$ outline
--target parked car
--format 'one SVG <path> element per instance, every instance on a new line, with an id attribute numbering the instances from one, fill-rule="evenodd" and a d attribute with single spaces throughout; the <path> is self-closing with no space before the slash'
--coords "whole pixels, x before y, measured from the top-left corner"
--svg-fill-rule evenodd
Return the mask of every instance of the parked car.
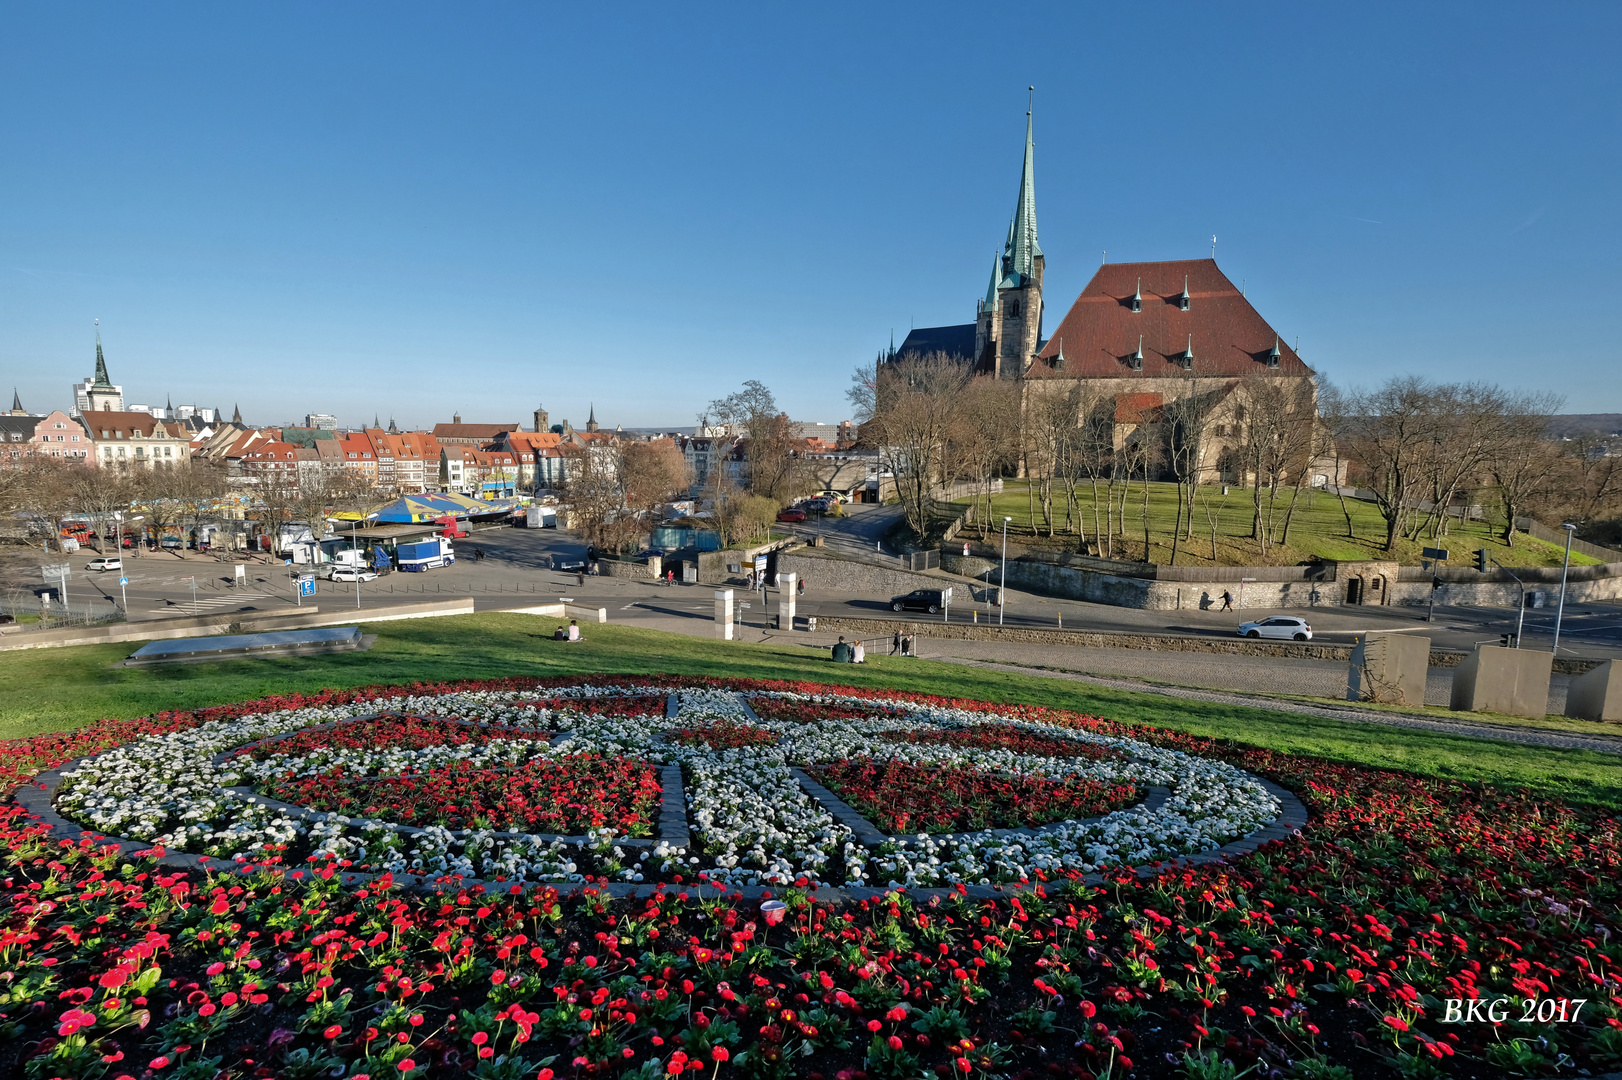
<path id="1" fill-rule="evenodd" d="M 1312 637 L 1312 629 L 1305 619 L 1298 617 L 1280 616 L 1257 621 L 1243 623 L 1236 629 L 1239 636 L 1250 638 L 1268 638 L 1301 641 L 1309 641 Z"/>
<path id="2" fill-rule="evenodd" d="M 777 515 L 777 521 L 781 522 L 796 523 L 803 523 L 807 516 L 805 511 L 798 508 L 791 507 L 780 511 Z"/>
<path id="3" fill-rule="evenodd" d="M 165 549 L 181 549 L 183 546 L 183 542 L 179 537 L 169 536 L 163 536 L 160 541 L 161 547 Z"/>
<path id="4" fill-rule="evenodd" d="M 943 590 L 933 589 L 919 589 L 903 595 L 893 597 L 890 602 L 891 610 L 899 612 L 905 610 L 922 610 L 932 614 L 939 612 L 947 597 Z"/>
<path id="5" fill-rule="evenodd" d="M 333 568 L 329 576 L 333 582 L 368 582 L 377 580 L 378 574 L 372 570 L 348 566 L 339 566 Z"/>
<path id="6" fill-rule="evenodd" d="M 575 557 L 562 557 L 552 556 L 552 568 L 559 571 L 568 572 L 584 572 L 587 567 L 585 560 Z"/>
<path id="7" fill-rule="evenodd" d="M 101 557 L 90 560 L 85 569 L 96 571 L 122 571 L 122 560 L 118 557 Z"/>
<path id="8" fill-rule="evenodd" d="M 799 504 L 800 508 L 805 512 L 826 513 L 829 508 L 829 502 L 825 499 L 818 497 L 805 500 Z"/>

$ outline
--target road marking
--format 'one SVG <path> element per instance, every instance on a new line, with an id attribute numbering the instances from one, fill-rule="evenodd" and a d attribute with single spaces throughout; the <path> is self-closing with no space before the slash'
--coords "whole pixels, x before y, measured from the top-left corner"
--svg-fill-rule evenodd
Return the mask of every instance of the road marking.
<path id="1" fill-rule="evenodd" d="M 625 611 L 637 606 L 637 602 L 633 602 L 622 606 L 619 610 Z"/>

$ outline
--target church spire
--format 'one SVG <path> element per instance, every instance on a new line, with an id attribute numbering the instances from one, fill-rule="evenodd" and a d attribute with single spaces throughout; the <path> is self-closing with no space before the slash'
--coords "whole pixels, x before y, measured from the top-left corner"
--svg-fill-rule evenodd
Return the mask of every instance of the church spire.
<path id="1" fill-rule="evenodd" d="M 987 291 L 984 302 L 984 310 L 991 311 L 995 309 L 997 298 L 997 290 L 1001 277 L 1001 259 L 994 254 L 994 259 Z"/>
<path id="2" fill-rule="evenodd" d="M 1034 150 L 1032 112 L 1028 106 L 1027 117 L 1027 132 L 1019 194 L 1009 242 L 1010 269 L 1027 279 L 1034 276 L 1034 259 L 1042 254 L 1037 239 L 1037 227 L 1034 188 Z"/>
<path id="3" fill-rule="evenodd" d="M 102 344 L 98 328 L 96 332 L 96 362 L 94 387 L 111 389 L 111 384 L 104 357 Z"/>
<path id="4" fill-rule="evenodd" d="M 20 396 L 14 386 L 14 398 L 12 408 L 12 414 L 18 416 L 26 415 L 20 402 Z"/>
<path id="5" fill-rule="evenodd" d="M 242 419 L 240 411 L 240 406 L 234 403 L 232 423 L 237 424 L 242 424 Z"/>

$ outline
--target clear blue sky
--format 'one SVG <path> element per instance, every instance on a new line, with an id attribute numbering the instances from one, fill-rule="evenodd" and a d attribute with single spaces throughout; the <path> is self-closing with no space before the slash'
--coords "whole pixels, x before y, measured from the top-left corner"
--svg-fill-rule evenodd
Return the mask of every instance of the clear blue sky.
<path id="1" fill-rule="evenodd" d="M 67 405 L 68 384 L 92 373 L 93 318 L 100 317 L 111 371 L 131 401 L 215 404 L 263 424 L 328 410 L 345 422 L 525 419 L 538 402 L 579 425 L 592 401 L 605 425 L 687 424 L 705 402 L 760 377 L 797 419 L 840 420 L 849 371 L 909 326 L 968 321 L 1016 198 L 1027 84 L 1036 84 L 1037 198 L 1052 327 L 1099 262 L 1204 256 L 1217 233 L 1219 263 L 1308 361 L 1341 383 L 1361 384 L 1404 371 L 1562 391 L 1570 411 L 1622 411 L 1619 4 L 939 5 L 58 5 L 6 3 L 0 55 L 0 378 L 34 410 Z"/>

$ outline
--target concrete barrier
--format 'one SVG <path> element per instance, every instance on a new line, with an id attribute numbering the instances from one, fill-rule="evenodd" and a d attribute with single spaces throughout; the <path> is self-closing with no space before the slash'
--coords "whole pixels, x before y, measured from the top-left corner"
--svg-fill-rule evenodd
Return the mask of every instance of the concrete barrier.
<path id="1" fill-rule="evenodd" d="M 1347 700 L 1423 706 L 1425 701 L 1430 653 L 1430 639 L 1406 634 L 1372 633 L 1363 636 L 1353 649 L 1348 670 Z"/>
<path id="2" fill-rule="evenodd" d="M 1565 715 L 1569 717 L 1605 722 L 1622 722 L 1622 663 L 1613 660 L 1603 662 L 1590 671 L 1573 679 L 1568 687 Z"/>
<path id="3" fill-rule="evenodd" d="M 168 619 L 128 622 L 99 627 L 10 635 L 0 638 L 0 651 L 169 639 L 217 635 L 230 623 L 241 623 L 245 632 L 260 632 L 351 623 L 367 623 L 474 613 L 474 600 L 469 597 L 383 607 L 325 611 L 313 606 L 276 611 L 217 612 L 210 615 Z"/>
<path id="4" fill-rule="evenodd" d="M 1466 658 L 1454 672 L 1450 708 L 1458 711 L 1487 712 L 1534 717 L 1547 715 L 1553 656 L 1548 652 L 1482 645 Z"/>

